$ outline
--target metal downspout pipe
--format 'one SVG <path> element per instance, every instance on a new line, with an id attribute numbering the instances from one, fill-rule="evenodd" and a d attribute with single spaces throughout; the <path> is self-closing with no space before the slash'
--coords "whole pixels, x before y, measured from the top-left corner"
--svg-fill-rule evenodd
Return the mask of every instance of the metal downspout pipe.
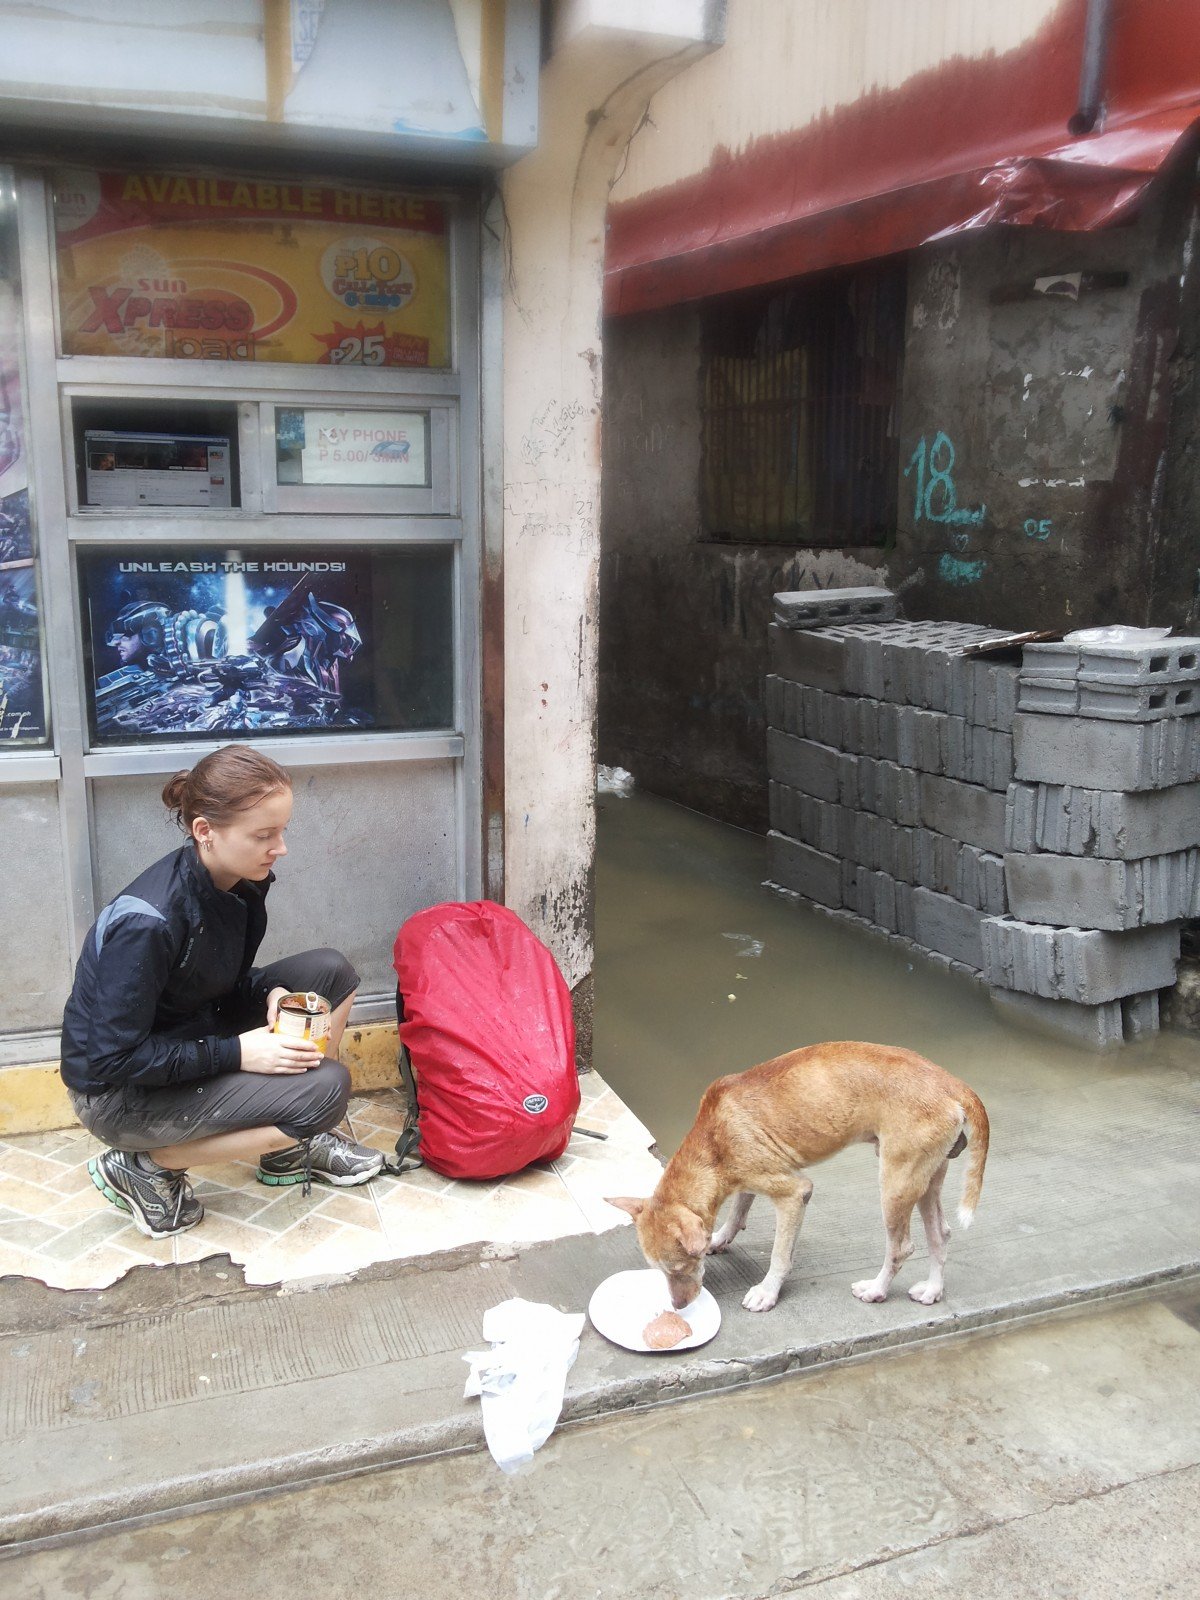
<path id="1" fill-rule="evenodd" d="M 1076 137 L 1092 132 L 1100 118 L 1103 105 L 1105 69 L 1111 34 L 1113 0 L 1089 0 L 1085 24 L 1077 109 L 1067 123 L 1069 133 Z"/>

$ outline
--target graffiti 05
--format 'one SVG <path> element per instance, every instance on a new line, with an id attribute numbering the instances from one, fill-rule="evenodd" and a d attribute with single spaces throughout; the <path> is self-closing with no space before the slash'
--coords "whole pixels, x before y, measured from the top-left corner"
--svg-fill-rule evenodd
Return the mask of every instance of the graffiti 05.
<path id="1" fill-rule="evenodd" d="M 956 456 L 954 445 L 946 433 L 939 430 L 930 444 L 923 435 L 904 470 L 904 477 L 914 477 L 914 520 L 956 525 L 978 525 L 984 520 L 986 505 L 972 509 L 959 507 L 953 472 Z"/>

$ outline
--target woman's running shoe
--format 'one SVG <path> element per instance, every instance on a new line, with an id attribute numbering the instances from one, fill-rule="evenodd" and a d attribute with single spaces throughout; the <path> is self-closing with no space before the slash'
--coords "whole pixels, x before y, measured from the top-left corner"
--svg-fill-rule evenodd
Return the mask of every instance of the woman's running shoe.
<path id="1" fill-rule="evenodd" d="M 204 1216 L 203 1206 L 195 1197 L 184 1172 L 160 1167 L 144 1154 L 109 1149 L 88 1161 L 88 1171 L 97 1189 L 115 1205 L 129 1212 L 138 1231 L 151 1238 L 170 1237 L 195 1226 Z"/>

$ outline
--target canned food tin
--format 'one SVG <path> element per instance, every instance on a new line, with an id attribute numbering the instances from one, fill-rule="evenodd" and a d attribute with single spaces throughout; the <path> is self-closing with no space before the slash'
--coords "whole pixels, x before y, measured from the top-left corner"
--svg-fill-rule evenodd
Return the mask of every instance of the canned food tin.
<path id="1" fill-rule="evenodd" d="M 274 1032 L 285 1037 L 310 1040 L 325 1054 L 330 1027 L 331 1003 L 324 997 L 311 991 L 306 993 L 293 993 L 282 996 L 279 1002 Z"/>

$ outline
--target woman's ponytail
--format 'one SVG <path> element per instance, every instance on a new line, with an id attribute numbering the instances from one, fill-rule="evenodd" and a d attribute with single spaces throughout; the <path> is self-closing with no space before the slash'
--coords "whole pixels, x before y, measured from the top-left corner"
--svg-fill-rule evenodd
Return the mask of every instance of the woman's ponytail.
<path id="1" fill-rule="evenodd" d="M 175 821 L 181 828 L 185 826 L 183 813 L 186 790 L 190 773 L 185 769 L 180 769 L 168 780 L 162 791 L 162 800 Z"/>

